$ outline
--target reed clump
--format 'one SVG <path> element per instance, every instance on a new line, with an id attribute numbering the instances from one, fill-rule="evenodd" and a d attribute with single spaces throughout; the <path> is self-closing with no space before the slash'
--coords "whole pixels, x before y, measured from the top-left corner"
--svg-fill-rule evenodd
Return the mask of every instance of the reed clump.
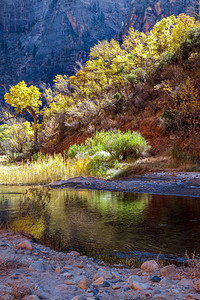
<path id="1" fill-rule="evenodd" d="M 28 161 L 25 163 L 6 165 L 0 165 L 0 184 L 21 184 L 25 185 L 46 184 L 56 180 L 63 179 L 67 177 L 67 166 L 65 159 L 61 154 L 52 156 L 48 155 L 39 157 L 36 161 Z"/>

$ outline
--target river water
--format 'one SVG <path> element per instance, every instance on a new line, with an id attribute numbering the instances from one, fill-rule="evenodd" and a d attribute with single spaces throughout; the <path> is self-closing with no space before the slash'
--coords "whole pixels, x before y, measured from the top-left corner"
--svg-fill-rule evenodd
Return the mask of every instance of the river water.
<path id="1" fill-rule="evenodd" d="M 55 190 L 46 188 L 36 188 L 13 186 L 0 186 L 0 221 L 3 228 L 8 228 L 17 231 L 23 231 L 34 235 L 40 242 L 57 250 L 76 250 L 87 256 L 106 261 L 115 262 L 121 262 L 122 259 L 130 259 L 141 254 L 149 256 L 148 253 L 178 255 L 183 256 L 186 250 L 190 253 L 196 252 L 200 254 L 200 198 L 173 196 L 100 191 L 59 189 Z"/>

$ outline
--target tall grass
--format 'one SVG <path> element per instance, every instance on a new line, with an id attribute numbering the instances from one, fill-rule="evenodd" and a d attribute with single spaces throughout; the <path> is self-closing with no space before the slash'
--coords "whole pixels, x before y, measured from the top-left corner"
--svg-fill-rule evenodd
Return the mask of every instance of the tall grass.
<path id="1" fill-rule="evenodd" d="M 16 164 L 5 166 L 7 165 L 0 165 L 0 184 L 22 184 L 27 185 L 42 184 L 46 184 L 56 180 L 63 179 L 67 178 L 67 169 L 71 169 L 69 167 L 67 168 L 66 162 L 60 153 L 59 155 L 49 156 L 45 156 L 38 159 L 37 161 L 29 162 L 17 165 Z"/>
<path id="2" fill-rule="evenodd" d="M 19 164 L 4 165 L 0 165 L 0 184 L 21 185 L 26 185 L 47 184 L 56 180 L 65 180 L 71 177 L 83 175 L 89 175 L 85 167 L 87 160 L 80 159 L 76 160 L 69 159 L 66 161 L 64 157 L 60 154 L 52 156 L 41 156 L 35 161 Z"/>

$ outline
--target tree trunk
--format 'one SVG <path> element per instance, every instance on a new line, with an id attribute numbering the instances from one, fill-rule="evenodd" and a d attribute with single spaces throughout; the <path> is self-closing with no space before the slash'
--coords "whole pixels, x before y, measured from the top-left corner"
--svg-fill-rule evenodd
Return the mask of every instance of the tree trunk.
<path id="1" fill-rule="evenodd" d="M 37 127 L 38 123 L 38 119 L 36 113 L 32 107 L 28 107 L 28 110 L 32 116 L 34 120 L 34 127 L 33 125 L 34 133 L 34 146 L 37 147 L 38 145 L 38 125 Z"/>

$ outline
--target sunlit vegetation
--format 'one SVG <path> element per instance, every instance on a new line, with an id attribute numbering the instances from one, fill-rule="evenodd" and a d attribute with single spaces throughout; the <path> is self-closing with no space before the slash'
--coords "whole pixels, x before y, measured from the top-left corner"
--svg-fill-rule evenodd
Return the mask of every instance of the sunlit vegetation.
<path id="1" fill-rule="evenodd" d="M 108 170 L 112 168 L 116 168 L 119 164 L 121 162 L 129 160 L 133 161 L 140 156 L 146 152 L 150 148 L 144 138 L 138 133 L 129 131 L 124 133 L 123 134 L 120 130 L 116 131 L 106 131 L 102 130 L 101 132 L 96 132 L 95 138 L 88 138 L 84 144 L 78 145 L 74 144 L 69 148 L 68 155 L 71 159 L 75 159 L 75 162 L 80 163 L 80 159 L 83 163 L 82 171 L 88 175 L 92 175 L 105 176 Z"/>
<path id="2" fill-rule="evenodd" d="M 22 184 L 26 185 L 33 184 L 45 184 L 65 177 L 67 172 L 66 170 L 66 166 L 64 158 L 60 155 L 56 155 L 52 156 L 43 156 L 39 157 L 36 161 L 28 162 L 22 164 L 0 165 L 0 184 Z"/>
<path id="3" fill-rule="evenodd" d="M 74 76 L 56 75 L 53 87 L 43 88 L 42 93 L 37 87 L 29 86 L 23 81 L 10 88 L 10 92 L 5 94 L 5 102 L 15 108 L 15 114 L 4 112 L 3 121 L 7 124 L 0 125 L 0 139 L 1 153 L 10 155 L 10 161 L 16 161 L 19 157 L 30 160 L 32 155 L 40 149 L 43 153 L 55 153 L 55 148 L 68 136 L 85 134 L 94 137 L 97 131 L 105 130 L 105 137 L 110 135 L 121 127 L 116 120 L 123 120 L 129 117 L 160 114 L 160 126 L 166 130 L 162 132 L 172 132 L 177 135 L 182 134 L 186 137 L 191 136 L 195 140 L 200 128 L 200 80 L 199 64 L 200 58 L 200 22 L 189 16 L 182 14 L 177 17 L 173 15 L 156 23 L 150 32 L 146 34 L 130 28 L 129 32 L 121 44 L 113 39 L 109 41 L 102 41 L 91 48 L 88 61 L 83 65 L 79 62 L 78 67 L 79 69 Z M 127 144 L 122 153 L 117 153 L 118 149 L 108 149 L 109 142 L 98 146 L 98 151 L 94 152 L 86 150 L 87 141 L 85 146 L 72 146 L 69 151 L 70 160 L 64 165 L 71 166 L 69 174 L 91 174 L 105 177 L 108 169 L 116 167 L 119 162 L 126 161 L 127 157 L 135 159 L 134 153 L 126 153 Z M 33 124 L 13 117 L 24 114 L 27 111 L 33 118 Z M 124 137 L 118 135 L 116 140 L 119 148 Z M 31 168 L 32 164 L 20 165 L 19 169 Z M 43 175 L 45 179 L 40 182 L 47 182 L 49 178 L 44 171 Z M 191 150 L 198 155 L 194 141 Z M 10 183 L 5 174 L 3 182 Z M 42 161 L 36 163 L 42 165 L 41 170 L 45 169 Z M 41 110 L 43 98 L 46 104 Z M 26 182 L 36 183 L 35 179 Z M 49 157 L 45 162 L 54 160 Z M 74 151 L 76 156 L 71 158 Z M 84 150 L 87 155 L 83 157 Z M 65 149 L 69 148 L 69 143 Z"/>

